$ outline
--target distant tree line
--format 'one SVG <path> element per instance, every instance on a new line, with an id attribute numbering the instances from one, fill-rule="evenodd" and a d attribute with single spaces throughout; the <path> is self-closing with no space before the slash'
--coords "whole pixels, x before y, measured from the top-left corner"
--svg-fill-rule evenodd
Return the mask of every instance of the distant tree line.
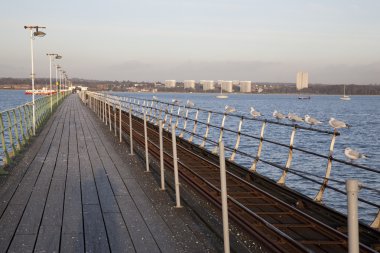
<path id="1" fill-rule="evenodd" d="M 90 90 L 105 90 L 122 91 L 147 89 L 149 90 L 156 89 L 160 92 L 204 92 L 200 84 L 196 84 L 195 89 L 184 89 L 183 83 L 178 82 L 176 88 L 166 88 L 159 82 L 137 82 L 129 80 L 119 81 L 114 81 L 92 80 L 74 78 L 70 79 L 74 85 L 88 86 Z M 301 93 L 296 90 L 295 84 L 289 83 L 269 83 L 261 82 L 252 84 L 252 88 L 256 85 L 263 89 L 263 93 L 273 93 L 292 94 Z M 339 95 L 343 94 L 344 85 L 342 84 L 329 85 L 325 84 L 311 84 L 308 88 L 301 91 L 302 94 L 312 94 Z M 380 84 L 361 85 L 349 84 L 346 87 L 346 95 L 380 95 Z M 29 85 L 31 88 L 31 82 L 29 78 L 0 78 L 0 88 L 22 89 Z M 50 81 L 49 78 L 37 78 L 35 81 L 36 88 L 49 85 Z M 220 88 L 215 88 L 217 89 L 207 91 L 208 93 L 219 92 Z M 233 92 L 239 92 L 239 87 L 234 85 Z M 52 82 L 56 82 L 54 78 Z"/>

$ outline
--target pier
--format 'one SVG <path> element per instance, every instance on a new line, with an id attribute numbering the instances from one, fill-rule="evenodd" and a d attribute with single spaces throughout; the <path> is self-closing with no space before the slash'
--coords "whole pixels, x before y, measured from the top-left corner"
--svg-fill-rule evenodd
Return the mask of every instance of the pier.
<path id="1" fill-rule="evenodd" d="M 224 125 L 228 115 L 221 113 L 222 126 L 215 126 L 210 121 L 212 112 L 205 112 L 208 118 L 206 123 L 198 119 L 200 109 L 196 109 L 192 119 L 189 115 L 189 108 L 180 109 L 179 105 L 149 101 L 140 101 L 134 98 L 127 99 L 90 92 L 83 92 L 78 95 L 69 95 L 43 125 L 38 135 L 23 153 L 22 157 L 11 163 L 8 157 L 9 173 L 0 187 L 0 252 L 219 252 L 223 251 L 222 206 L 218 141 L 212 141 L 209 137 L 211 127 L 218 129 L 217 140 L 221 141 L 228 132 L 235 136 L 233 147 L 225 160 L 227 171 L 226 177 L 230 226 L 231 252 L 348 252 L 347 217 L 320 204 L 328 184 L 333 157 L 318 155 L 327 162 L 326 172 L 314 200 L 285 187 L 294 152 L 313 152 L 292 147 L 295 133 L 303 127 L 267 121 L 260 122 L 259 150 L 251 167 L 247 169 L 234 162 L 235 157 L 245 154 L 238 149 L 244 134 L 241 130 L 244 118 L 239 118 L 238 131 L 231 131 Z M 291 129 L 291 139 L 285 166 L 280 166 L 266 160 L 262 155 L 262 144 L 265 140 L 264 131 L 267 124 L 285 125 Z M 359 223 L 360 252 L 375 252 L 380 250 L 379 215 L 376 216 L 371 226 Z M 255 171 L 259 162 L 282 170 L 281 178 L 275 183 Z M 330 145 L 332 151 L 337 133 L 319 131 L 332 138 Z M 197 130 L 203 125 L 205 133 L 201 135 Z M 180 182 L 176 177 L 176 166 Z M 177 185 L 181 193 L 179 197 Z"/>

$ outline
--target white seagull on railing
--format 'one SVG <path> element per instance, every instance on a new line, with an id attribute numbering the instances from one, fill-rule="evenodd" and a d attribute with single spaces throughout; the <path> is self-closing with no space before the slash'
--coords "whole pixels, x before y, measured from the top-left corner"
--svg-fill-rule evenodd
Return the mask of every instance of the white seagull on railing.
<path id="1" fill-rule="evenodd" d="M 236 111 L 236 109 L 234 107 L 226 105 L 225 108 L 225 113 L 231 113 Z"/>
<path id="2" fill-rule="evenodd" d="M 356 160 L 362 158 L 367 158 L 369 157 L 363 154 L 364 153 L 359 153 L 359 152 L 354 150 L 350 148 L 345 148 L 344 153 L 347 158 L 351 160 Z"/>
<path id="3" fill-rule="evenodd" d="M 251 116 L 254 118 L 262 116 L 262 114 L 254 109 L 255 108 L 251 107 L 250 112 Z"/>
<path id="4" fill-rule="evenodd" d="M 177 106 L 180 104 L 180 101 L 176 99 L 172 99 L 172 103 Z"/>
<path id="5" fill-rule="evenodd" d="M 288 113 L 288 119 L 294 122 L 303 122 L 304 120 L 299 116 L 293 113 Z"/>
<path id="6" fill-rule="evenodd" d="M 187 100 L 187 104 L 186 102 L 187 107 L 194 107 L 195 105 L 195 103 L 193 101 L 189 100 Z"/>
<path id="7" fill-rule="evenodd" d="M 156 100 L 157 102 L 158 98 L 157 96 L 153 96 L 152 98 L 155 102 Z"/>
<path id="8" fill-rule="evenodd" d="M 312 117 L 308 115 L 306 115 L 305 114 L 304 119 L 307 124 L 314 125 L 322 124 L 322 122 L 318 120 L 317 119 Z"/>
<path id="9" fill-rule="evenodd" d="M 342 121 L 338 120 L 334 118 L 330 118 L 329 123 L 329 125 L 335 129 L 345 128 L 349 128 L 351 126 Z"/>
<path id="10" fill-rule="evenodd" d="M 272 116 L 278 120 L 286 118 L 286 116 L 285 115 L 281 113 L 276 110 L 274 110 L 273 114 L 274 115 Z"/>

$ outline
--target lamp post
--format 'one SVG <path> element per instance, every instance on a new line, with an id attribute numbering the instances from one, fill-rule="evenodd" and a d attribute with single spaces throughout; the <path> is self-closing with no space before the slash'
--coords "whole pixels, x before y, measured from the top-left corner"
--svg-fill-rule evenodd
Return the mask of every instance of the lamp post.
<path id="1" fill-rule="evenodd" d="M 31 51 L 31 67 L 32 91 L 32 121 L 33 135 L 35 135 L 36 126 L 35 123 L 35 103 L 34 84 L 35 79 L 34 66 L 34 54 L 33 41 L 35 37 L 43 37 L 47 34 L 38 30 L 40 29 L 44 29 L 47 27 L 31 25 L 26 25 L 28 26 L 24 26 L 24 29 L 29 29 L 30 31 Z"/>
<path id="2" fill-rule="evenodd" d="M 61 67 L 58 65 L 56 65 L 56 87 L 57 91 L 56 96 L 57 100 L 57 104 L 58 106 L 59 91 L 58 75 L 58 71 Z"/>
<path id="3" fill-rule="evenodd" d="M 51 53 L 49 53 L 45 54 L 49 57 L 50 67 L 50 97 L 51 113 L 52 111 L 53 97 L 52 80 L 52 62 L 53 58 L 52 58 L 54 55 L 54 59 L 60 59 L 63 57 L 57 54 Z"/>

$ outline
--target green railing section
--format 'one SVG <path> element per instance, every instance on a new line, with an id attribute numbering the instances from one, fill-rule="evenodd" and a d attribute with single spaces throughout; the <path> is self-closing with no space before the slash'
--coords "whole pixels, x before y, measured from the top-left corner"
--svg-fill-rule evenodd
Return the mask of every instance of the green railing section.
<path id="1" fill-rule="evenodd" d="M 12 160 L 33 135 L 33 105 L 31 101 L 22 105 L 0 112 L 0 175 L 8 173 L 3 169 L 12 162 Z M 68 90 L 57 95 L 45 96 L 35 100 L 35 120 L 36 130 L 42 127 L 44 123 L 63 100 L 70 93 Z"/>

